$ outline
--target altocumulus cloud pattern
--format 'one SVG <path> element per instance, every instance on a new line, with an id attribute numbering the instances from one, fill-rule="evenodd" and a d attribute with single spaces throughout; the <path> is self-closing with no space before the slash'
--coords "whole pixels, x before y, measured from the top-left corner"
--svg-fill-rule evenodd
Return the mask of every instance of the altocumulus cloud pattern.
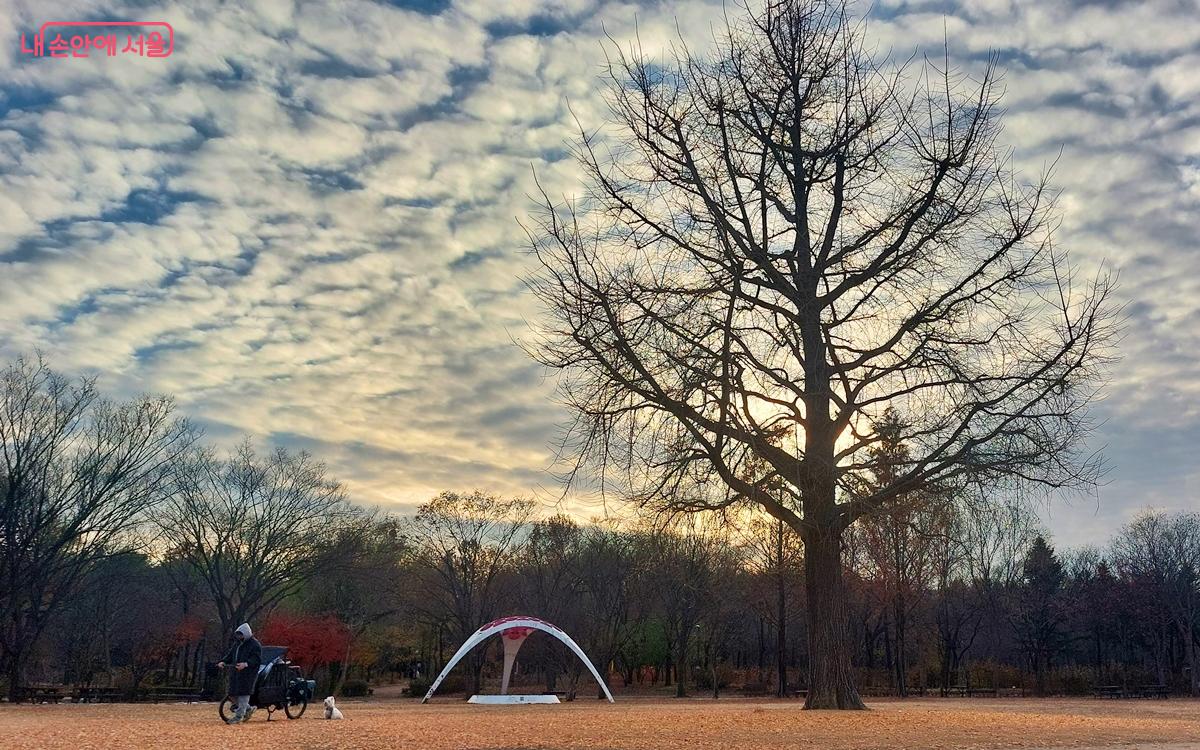
<path id="1" fill-rule="evenodd" d="M 533 170 L 554 195 L 578 190 L 577 172 L 563 143 L 574 134 L 573 113 L 590 126 L 603 121 L 596 83 L 604 32 L 625 45 L 637 34 L 648 49 L 666 49 L 677 29 L 701 47 L 722 11 L 719 3 L 445 0 L 378 2 L 62 2 L 0 0 L 0 355 L 41 348 L 59 370 L 96 372 L 109 392 L 166 391 L 218 441 L 247 433 L 316 452 L 365 501 L 407 508 L 443 488 L 481 486 L 504 492 L 528 492 L 543 483 L 559 412 L 540 373 L 513 344 L 535 311 L 519 280 L 528 262 L 516 218 L 528 212 Z M 1193 0 L 1047 2 L 876 0 L 868 26 L 881 54 L 906 59 L 917 45 L 939 57 L 947 35 L 953 64 L 970 71 L 994 51 L 1008 71 L 1007 132 L 1018 166 L 1033 174 L 1054 163 L 1064 219 L 1059 238 L 1085 266 L 1107 261 L 1119 268 L 1129 330 L 1100 419 L 1113 469 L 1099 499 L 1053 508 L 1049 525 L 1067 545 L 1099 537 L 1146 503 L 1173 509 L 1195 505 L 1195 447 L 1200 441 L 1200 75 L 1200 29 Z M 177 34 L 170 58 L 35 59 L 20 53 L 20 34 L 66 18 L 169 20 Z"/>

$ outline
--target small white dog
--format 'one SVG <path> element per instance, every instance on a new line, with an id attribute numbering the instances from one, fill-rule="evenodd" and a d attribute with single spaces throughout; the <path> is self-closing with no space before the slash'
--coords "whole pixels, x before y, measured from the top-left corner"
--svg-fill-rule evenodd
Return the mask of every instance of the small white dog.
<path id="1" fill-rule="evenodd" d="M 324 718 L 328 720 L 341 720 L 345 718 L 342 713 L 335 705 L 335 700 L 333 696 L 330 696 L 324 699 Z"/>

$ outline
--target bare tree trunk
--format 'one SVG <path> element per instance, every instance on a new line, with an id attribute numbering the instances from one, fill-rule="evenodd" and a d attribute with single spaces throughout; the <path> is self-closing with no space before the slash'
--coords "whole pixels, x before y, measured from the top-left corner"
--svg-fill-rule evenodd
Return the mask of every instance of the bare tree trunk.
<path id="1" fill-rule="evenodd" d="M 332 695 L 340 695 L 346 681 L 350 665 L 351 651 L 354 638 L 352 636 L 348 640 L 341 670 L 336 684 L 331 692 Z"/>
<path id="2" fill-rule="evenodd" d="M 766 682 L 764 677 L 765 671 L 765 622 L 763 617 L 759 615 L 758 619 L 758 663 L 757 661 L 758 671 L 757 678 L 759 682 Z"/>
<path id="3" fill-rule="evenodd" d="M 884 650 L 884 664 L 888 677 L 888 687 L 894 692 L 896 688 L 895 681 L 895 671 L 894 667 L 895 663 L 893 651 L 893 641 L 890 620 L 890 616 L 885 612 L 882 616 L 882 623 L 881 621 Z"/>
<path id="4" fill-rule="evenodd" d="M 18 703 L 22 698 L 22 693 L 21 686 L 23 654 L 14 651 L 9 653 L 8 658 L 8 699 L 10 703 Z"/>
<path id="5" fill-rule="evenodd" d="M 1200 677 L 1197 673 L 1197 652 L 1194 635 L 1194 630 L 1190 622 L 1179 622 L 1179 634 L 1182 641 L 1189 674 L 1189 692 L 1192 697 L 1200 696 Z"/>
<path id="6" fill-rule="evenodd" d="M 865 707 L 854 685 L 851 663 L 851 650 L 845 589 L 841 561 L 839 534 L 833 531 L 817 532 L 805 539 L 805 575 L 808 606 L 809 686 L 805 709 L 861 709 Z"/>
<path id="7" fill-rule="evenodd" d="M 437 662 L 435 674 L 439 671 L 444 668 L 445 664 L 444 649 L 443 626 L 439 622 L 437 629 L 437 647 L 436 651 L 437 655 Z"/>
<path id="8" fill-rule="evenodd" d="M 941 678 L 940 693 L 941 697 L 947 697 L 951 681 L 952 661 L 952 650 L 957 648 L 951 635 L 948 628 L 943 628 L 941 632 L 941 641 L 940 668 Z"/>
<path id="9" fill-rule="evenodd" d="M 192 684 L 204 685 L 203 672 L 203 666 L 205 662 L 207 647 L 207 635 L 202 635 L 199 643 L 195 651 L 192 673 Z"/>
<path id="10" fill-rule="evenodd" d="M 1046 686 L 1044 661 L 1040 650 L 1036 650 L 1033 656 L 1033 664 L 1035 680 L 1035 695 L 1043 698 L 1046 694 Z"/>
<path id="11" fill-rule="evenodd" d="M 896 637 L 896 679 L 899 698 L 908 697 L 906 661 L 906 637 L 905 606 L 902 591 L 897 591 L 894 616 Z"/>
<path id="12" fill-rule="evenodd" d="M 777 696 L 783 699 L 787 695 L 786 602 L 786 587 L 785 583 L 783 549 L 784 525 L 782 521 L 777 521 L 776 530 L 777 592 L 778 619 L 777 636 Z"/>
<path id="13" fill-rule="evenodd" d="M 680 652 L 676 659 L 675 668 L 675 697 L 680 698 L 686 697 L 686 693 L 685 680 L 684 676 L 686 672 L 686 656 L 681 646 Z"/>
<path id="14" fill-rule="evenodd" d="M 482 671 L 484 664 L 485 649 L 477 649 L 470 660 L 471 668 L 471 678 L 472 694 L 479 694 L 482 690 Z"/>

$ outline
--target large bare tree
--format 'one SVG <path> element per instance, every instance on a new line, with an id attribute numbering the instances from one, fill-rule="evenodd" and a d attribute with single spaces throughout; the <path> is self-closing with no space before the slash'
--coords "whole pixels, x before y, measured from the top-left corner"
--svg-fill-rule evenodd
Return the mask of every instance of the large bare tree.
<path id="1" fill-rule="evenodd" d="M 1085 414 L 1115 334 L 1108 279 L 1081 274 L 1051 240 L 1057 217 L 1047 179 L 1023 180 L 999 142 L 998 75 L 989 63 L 972 78 L 931 62 L 891 69 L 865 46 L 863 31 L 841 3 L 828 0 L 772 0 L 729 17 L 709 52 L 695 53 L 681 40 L 667 56 L 653 60 L 638 47 L 609 49 L 607 128 L 582 129 L 577 150 L 588 188 L 579 200 L 556 201 L 547 195 L 529 230 L 539 269 L 529 283 L 545 307 L 544 328 L 528 347 L 539 361 L 561 371 L 561 393 L 577 416 L 566 438 L 572 480 L 586 479 L 643 504 L 699 511 L 752 501 L 801 535 L 806 549 L 810 708 L 861 708 L 851 671 L 840 541 L 849 525 L 924 486 L 1007 476 L 1055 487 L 1091 483 L 1101 467 L 1083 444 L 1089 427 Z M 901 416 L 907 456 L 888 483 L 864 495 L 856 478 L 873 471 L 877 421 L 889 406 Z M 768 467 L 759 477 L 744 477 L 743 467 L 758 458 Z"/>
<path id="2" fill-rule="evenodd" d="M 162 397 L 145 397 L 122 403 L 103 399 L 90 378 L 73 380 L 55 372 L 40 358 L 20 359 L 0 372 L 0 656 L 6 668 L 10 701 L 20 698 L 23 665 L 30 650 L 58 609 L 76 593 L 80 585 L 101 561 L 139 547 L 145 541 L 133 532 L 147 520 L 147 511 L 162 499 L 171 463 L 194 441 L 194 432 L 175 416 L 172 401 Z"/>

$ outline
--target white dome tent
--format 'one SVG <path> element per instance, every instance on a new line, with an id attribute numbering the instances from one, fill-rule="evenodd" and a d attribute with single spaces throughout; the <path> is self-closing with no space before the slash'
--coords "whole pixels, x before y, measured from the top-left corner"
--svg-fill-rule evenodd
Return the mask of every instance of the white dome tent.
<path id="1" fill-rule="evenodd" d="M 499 619 L 484 625 L 467 639 L 444 667 L 423 698 L 422 704 L 428 701 L 454 666 L 476 646 L 493 635 L 500 634 L 504 637 L 504 666 L 500 696 L 472 696 L 471 703 L 558 703 L 557 696 L 525 695 L 508 695 L 508 686 L 516 655 L 524 641 L 535 629 L 557 638 L 582 660 L 598 683 L 610 703 L 614 702 L 613 696 L 599 673 L 583 651 L 566 633 L 556 626 L 538 618 L 523 616 L 514 616 Z"/>

